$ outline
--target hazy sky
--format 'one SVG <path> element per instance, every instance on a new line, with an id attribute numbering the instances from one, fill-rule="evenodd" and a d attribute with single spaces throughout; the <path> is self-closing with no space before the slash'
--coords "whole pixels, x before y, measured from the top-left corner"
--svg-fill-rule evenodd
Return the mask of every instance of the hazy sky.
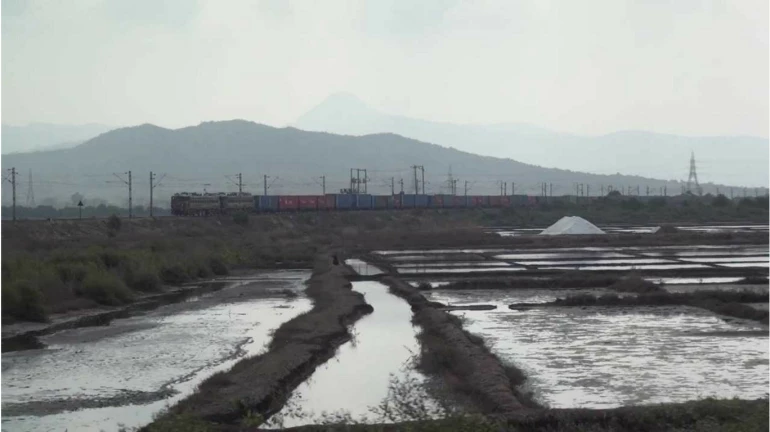
<path id="1" fill-rule="evenodd" d="M 664 0 L 518 1 L 390 0 L 354 1 L 150 0 L 2 0 L 2 119 L 9 124 L 39 122 L 129 125 L 147 122 L 175 128 L 210 120 L 241 118 L 278 126 L 290 123 L 330 94 L 344 90 L 386 112 L 434 120 L 462 123 L 526 122 L 566 132 L 598 134 L 631 128 L 692 135 L 748 134 L 768 137 L 768 0 Z"/>

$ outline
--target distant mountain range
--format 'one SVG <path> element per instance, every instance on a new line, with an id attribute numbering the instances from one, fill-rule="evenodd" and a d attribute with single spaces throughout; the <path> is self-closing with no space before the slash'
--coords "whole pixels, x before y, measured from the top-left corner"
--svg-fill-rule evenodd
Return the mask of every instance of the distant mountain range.
<path id="1" fill-rule="evenodd" d="M 62 125 L 43 123 L 32 123 L 25 126 L 17 126 L 2 124 L 1 133 L 2 154 L 71 148 L 102 133 L 114 129 L 114 127 L 97 124 L 73 125 Z"/>
<path id="2" fill-rule="evenodd" d="M 694 152 L 700 181 L 747 186 L 768 186 L 769 139 L 746 136 L 720 137 L 689 137 L 638 131 L 624 131 L 598 136 L 581 136 L 556 132 L 526 124 L 461 125 L 421 120 L 378 112 L 351 94 L 334 94 L 297 120 L 294 126 L 301 129 L 351 135 L 361 135 L 388 132 L 481 155 L 508 158 L 534 165 L 601 174 L 619 173 L 665 179 L 688 180 L 690 153 Z"/>
<path id="3" fill-rule="evenodd" d="M 402 179 L 406 193 L 414 191 L 412 165 L 425 166 L 426 193 L 449 193 L 448 172 L 450 168 L 458 180 L 457 191 L 462 195 L 467 180 L 470 194 L 499 194 L 501 181 L 506 182 L 508 194 L 514 181 L 515 193 L 541 194 L 541 183 L 546 183 L 554 195 L 574 193 L 576 183 L 583 183 L 593 196 L 603 190 L 637 188 L 643 196 L 649 187 L 654 195 L 665 185 L 669 195 L 681 193 L 680 183 L 633 176 L 589 174 L 565 170 L 544 168 L 511 160 L 478 155 L 389 133 L 355 136 L 305 131 L 293 128 L 276 128 L 242 120 L 206 122 L 199 125 L 172 130 L 147 124 L 108 131 L 74 148 L 2 155 L 2 169 L 15 167 L 20 174 L 17 190 L 18 202 L 24 204 L 27 190 L 28 170 L 32 172 L 36 204 L 53 197 L 61 204 L 68 202 L 72 194 L 79 192 L 88 199 L 101 198 L 123 205 L 127 199 L 127 187 L 113 173 L 127 180 L 126 172 L 131 169 L 135 204 L 146 204 L 149 196 L 149 171 L 155 172 L 160 185 L 155 190 L 156 203 L 167 204 L 171 193 L 182 191 L 236 191 L 237 173 L 242 173 L 245 191 L 261 194 L 264 190 L 263 175 L 268 175 L 269 194 L 293 193 L 320 194 L 324 183 L 328 194 L 350 186 L 350 168 L 366 168 L 369 179 L 365 188 L 371 193 L 390 193 L 392 183 L 397 193 Z M 10 185 L 3 182 L 3 203 L 10 202 Z M 715 192 L 715 185 L 705 185 L 705 192 Z"/>

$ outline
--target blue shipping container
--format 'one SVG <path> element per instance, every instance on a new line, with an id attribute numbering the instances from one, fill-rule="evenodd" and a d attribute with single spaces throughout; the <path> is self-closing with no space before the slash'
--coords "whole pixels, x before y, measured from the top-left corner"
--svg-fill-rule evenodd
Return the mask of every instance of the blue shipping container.
<path id="1" fill-rule="evenodd" d="M 403 196 L 402 207 L 405 208 L 411 208 L 415 207 L 415 195 L 411 194 L 404 194 Z"/>
<path id="2" fill-rule="evenodd" d="M 258 209 L 263 212 L 276 211 L 278 210 L 278 196 L 265 196 L 263 195 L 258 197 L 259 206 Z"/>
<path id="3" fill-rule="evenodd" d="M 354 207 L 354 196 L 349 194 L 335 194 L 336 209 L 350 209 Z"/>
<path id="4" fill-rule="evenodd" d="M 355 207 L 359 209 L 372 209 L 373 205 L 372 200 L 372 196 L 367 194 L 358 194 L 360 195 L 356 195 L 356 203 Z"/>
<path id="5" fill-rule="evenodd" d="M 417 195 L 416 198 L 416 207 L 424 208 L 429 206 L 429 201 L 430 197 L 427 195 Z"/>

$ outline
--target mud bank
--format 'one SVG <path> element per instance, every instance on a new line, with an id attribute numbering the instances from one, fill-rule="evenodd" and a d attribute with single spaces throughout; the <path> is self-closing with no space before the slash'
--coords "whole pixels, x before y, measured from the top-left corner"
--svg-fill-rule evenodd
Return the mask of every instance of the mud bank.
<path id="1" fill-rule="evenodd" d="M 382 281 L 390 287 L 392 293 L 403 298 L 411 305 L 414 315 L 413 321 L 421 327 L 422 331 L 418 338 L 421 343 L 421 367 L 425 372 L 441 376 L 455 392 L 465 395 L 474 404 L 476 409 L 484 414 L 514 412 L 536 407 L 534 403 L 523 397 L 516 391 L 516 385 L 522 384 L 523 376 L 519 371 L 504 367 L 500 360 L 485 347 L 483 340 L 473 336 L 463 330 L 461 321 L 457 317 L 436 308 L 412 286 L 396 278 L 388 277 Z"/>
<path id="2" fill-rule="evenodd" d="M 19 323 L 3 327 L 2 353 L 21 350 L 45 348 L 44 344 L 40 342 L 39 337 L 64 330 L 95 326 L 105 326 L 115 319 L 127 318 L 138 312 L 149 311 L 168 304 L 184 301 L 189 298 L 220 290 L 228 285 L 226 280 L 219 281 L 202 283 L 184 287 L 179 287 L 170 291 L 148 296 L 136 302 L 123 307 L 106 310 L 102 309 L 88 312 L 79 312 L 62 316 L 58 318 L 53 318 L 51 323 L 47 324 L 33 323 Z"/>
<path id="3" fill-rule="evenodd" d="M 615 294 L 607 294 L 599 296 L 587 294 L 561 298 L 549 303 L 519 303 L 510 305 L 509 308 L 513 310 L 523 310 L 546 307 L 574 307 L 597 306 L 624 307 L 651 306 L 689 306 L 708 310 L 717 314 L 742 319 L 757 321 L 763 324 L 768 325 L 768 311 L 754 308 L 742 303 L 757 303 L 768 302 L 768 291 L 763 292 L 743 291 L 734 292 L 726 291 L 704 291 L 689 293 L 674 293 L 662 292 L 621 297 Z"/>
<path id="4" fill-rule="evenodd" d="M 391 432 L 407 430 L 412 431 L 476 431 L 500 432 L 581 431 L 606 432 L 628 431 L 632 432 L 701 430 L 766 431 L 768 420 L 768 399 L 752 400 L 704 400 L 691 402 L 608 409 L 550 409 L 532 413 L 482 417 L 477 418 L 459 417 L 430 421 L 369 425 L 352 425 L 306 426 L 283 429 L 287 431 L 306 432 L 323 430 L 330 432 Z"/>
<path id="5" fill-rule="evenodd" d="M 162 431 L 175 427 L 181 419 L 205 423 L 212 427 L 223 428 L 240 424 L 246 419 L 256 416 L 264 420 L 280 410 L 293 390 L 310 376 L 317 367 L 333 357 L 337 347 L 351 338 L 347 327 L 364 315 L 372 312 L 372 307 L 365 302 L 362 295 L 353 291 L 345 276 L 350 271 L 345 266 L 333 266 L 328 255 L 319 255 L 316 260 L 312 276 L 305 293 L 314 301 L 314 309 L 283 324 L 275 333 L 266 353 L 240 361 L 231 370 L 218 374 L 203 382 L 196 393 L 181 401 L 143 430 Z"/>

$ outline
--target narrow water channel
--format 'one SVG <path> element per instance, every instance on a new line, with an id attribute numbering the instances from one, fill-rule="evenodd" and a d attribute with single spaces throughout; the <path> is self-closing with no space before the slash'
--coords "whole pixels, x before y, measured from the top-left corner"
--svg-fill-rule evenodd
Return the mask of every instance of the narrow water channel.
<path id="1" fill-rule="evenodd" d="M 309 380 L 299 386 L 292 395 L 284 411 L 275 418 L 279 423 L 273 426 L 290 427 L 321 422 L 330 415 L 348 415 L 355 421 L 373 422 L 378 420 L 371 410 L 387 397 L 391 374 L 400 380 L 412 379 L 423 380 L 423 376 L 411 369 L 410 359 L 419 353 L 419 344 L 416 338 L 416 328 L 411 324 L 412 312 L 410 306 L 403 300 L 389 293 L 386 286 L 378 282 L 353 282 L 353 289 L 364 294 L 366 301 L 373 306 L 374 312 L 358 321 L 353 328 L 354 339 L 340 347 L 336 356 L 317 369 Z"/>
<path id="2" fill-rule="evenodd" d="M 229 285 L 222 290 L 125 319 L 115 320 L 108 326 L 66 330 L 44 337 L 46 349 L 4 353 L 2 359 L 2 431 L 118 431 L 122 426 L 129 430 L 150 423 L 155 414 L 193 392 L 199 383 L 216 372 L 228 369 L 244 357 L 260 353 L 271 338 L 272 331 L 291 318 L 310 309 L 311 301 L 303 296 L 304 282 L 309 276 L 309 271 L 262 272 L 228 281 Z"/>

